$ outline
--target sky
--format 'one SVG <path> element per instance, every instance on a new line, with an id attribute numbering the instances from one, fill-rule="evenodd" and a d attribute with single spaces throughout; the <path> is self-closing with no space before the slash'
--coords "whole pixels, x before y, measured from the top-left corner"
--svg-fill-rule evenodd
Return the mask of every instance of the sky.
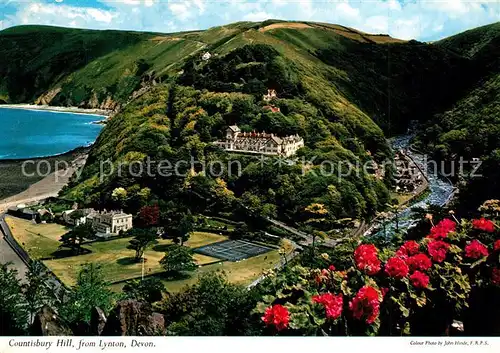
<path id="1" fill-rule="evenodd" d="M 96 29 L 113 29 L 164 32 L 171 32 L 209 28 L 239 21 L 260 21 L 268 19 L 315 21 L 334 23 L 352 27 L 370 33 L 386 33 L 401 39 L 414 39 L 422 41 L 432 41 L 479 26 L 500 21 L 500 0 L 251 0 L 247 1 L 243 0 L 0 0 L 0 29 L 23 24 L 37 24 Z"/>

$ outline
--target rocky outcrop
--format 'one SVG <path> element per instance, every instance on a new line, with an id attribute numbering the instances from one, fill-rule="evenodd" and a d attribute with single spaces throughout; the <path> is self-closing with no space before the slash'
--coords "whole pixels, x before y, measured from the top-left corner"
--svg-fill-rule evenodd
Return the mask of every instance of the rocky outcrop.
<path id="1" fill-rule="evenodd" d="M 35 104 L 40 105 L 49 105 L 54 98 L 60 93 L 62 89 L 59 87 L 50 90 L 40 96 L 40 97 L 36 99 Z"/>
<path id="2" fill-rule="evenodd" d="M 101 335 L 103 331 L 107 321 L 105 314 L 100 308 L 96 307 L 92 309 L 90 325 L 91 329 L 91 334 L 97 336 Z"/>
<path id="3" fill-rule="evenodd" d="M 132 300 L 126 300 L 119 302 L 115 308 L 109 316 L 102 332 L 102 336 L 147 336 L 160 335 L 164 334 L 165 328 L 165 321 L 163 315 L 158 313 L 154 313 L 150 304 Z"/>
<path id="4" fill-rule="evenodd" d="M 60 319 L 53 309 L 45 305 L 41 310 L 35 317 L 31 329 L 32 335 L 37 336 L 68 336 L 73 334 L 72 330 Z"/>

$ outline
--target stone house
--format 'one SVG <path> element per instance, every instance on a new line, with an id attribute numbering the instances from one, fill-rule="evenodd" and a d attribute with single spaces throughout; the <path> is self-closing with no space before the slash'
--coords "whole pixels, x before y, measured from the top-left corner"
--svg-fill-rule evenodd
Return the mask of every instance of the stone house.
<path id="1" fill-rule="evenodd" d="M 295 154 L 297 150 L 304 146 L 304 141 L 300 136 L 296 135 L 281 137 L 276 135 L 263 132 L 242 132 L 237 125 L 227 127 L 225 140 L 215 142 L 216 145 L 228 151 L 254 154 L 273 155 L 289 157 Z"/>

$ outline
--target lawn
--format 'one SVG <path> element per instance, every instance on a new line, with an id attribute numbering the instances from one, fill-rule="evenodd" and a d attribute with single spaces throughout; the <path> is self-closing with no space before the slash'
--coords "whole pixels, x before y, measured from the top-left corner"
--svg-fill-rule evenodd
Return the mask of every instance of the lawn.
<path id="1" fill-rule="evenodd" d="M 24 219 L 8 216 L 6 216 L 5 219 L 14 237 L 21 246 L 27 251 L 31 258 L 36 260 L 51 257 L 53 252 L 57 250 L 60 244 L 59 240 L 69 229 L 58 224 L 35 224 L 30 221 Z"/>
<path id="2" fill-rule="evenodd" d="M 260 277 L 264 271 L 273 268 L 282 261 L 277 249 L 270 252 L 237 262 L 229 262 L 229 261 L 203 266 L 198 269 L 191 277 L 178 280 L 170 280 L 164 279 L 159 275 L 162 278 L 166 288 L 170 292 L 178 292 L 188 285 L 196 284 L 198 277 L 202 274 L 219 270 L 224 271 L 229 281 L 236 284 L 248 285 Z M 114 291 L 120 292 L 124 284 L 122 283 L 111 286 Z M 292 247 L 286 242 L 282 247 L 288 252 L 292 251 Z"/>
<path id="3" fill-rule="evenodd" d="M 101 264 L 105 276 L 108 281 L 113 282 L 141 276 L 143 264 L 134 262 L 135 251 L 127 249 L 130 238 L 122 238 L 115 240 L 91 243 L 83 246 L 92 253 L 76 256 L 43 261 L 65 284 L 70 286 L 75 284 L 78 272 L 82 264 L 88 263 Z M 177 280 L 164 280 L 167 289 L 172 292 L 177 292 L 187 285 L 195 283 L 201 274 L 218 270 L 224 270 L 230 282 L 247 285 L 257 279 L 264 271 L 273 267 L 281 261 L 277 249 L 265 254 L 237 262 L 222 262 L 216 263 L 219 259 L 199 254 L 194 254 L 194 258 L 201 267 L 190 277 Z M 26 220 L 8 216 L 6 220 L 15 238 L 28 252 L 33 259 L 50 258 L 60 245 L 59 239 L 68 229 L 63 226 L 55 224 L 34 224 Z M 153 246 L 145 252 L 146 261 L 144 267 L 146 275 L 163 273 L 163 270 L 159 263 L 164 254 L 166 245 L 172 244 L 171 240 L 159 240 L 158 244 Z M 194 248 L 228 239 L 223 236 L 211 233 L 201 232 L 194 232 L 184 245 Z M 114 290 L 119 291 L 123 288 L 123 283 L 111 285 Z M 285 247 L 288 251 L 291 247 Z"/>
<path id="4" fill-rule="evenodd" d="M 82 264 L 88 263 L 101 264 L 105 276 L 108 281 L 113 282 L 141 276 L 142 272 L 142 263 L 138 263 L 134 261 L 135 251 L 127 249 L 130 238 L 123 238 L 114 240 L 101 242 L 97 242 L 85 245 L 83 246 L 92 251 L 92 253 L 83 255 L 44 261 L 44 262 L 66 285 L 73 285 L 76 281 L 78 272 Z M 163 258 L 166 246 L 172 244 L 172 240 L 161 240 L 155 245 L 145 252 L 146 261 L 144 266 L 145 274 L 161 273 L 163 270 L 159 262 Z M 189 239 L 184 245 L 188 246 L 192 248 L 228 239 L 215 234 L 207 233 L 194 232 Z M 215 262 L 220 260 L 199 254 L 194 254 L 194 258 L 199 265 Z"/>
<path id="5" fill-rule="evenodd" d="M 89 263 L 101 264 L 107 280 L 112 282 L 140 276 L 142 272 L 142 264 L 134 261 L 135 251 L 127 249 L 130 238 L 123 238 L 114 240 L 90 243 L 82 246 L 92 252 L 88 254 L 48 260 L 43 261 L 66 285 L 73 285 L 76 281 L 78 272 L 82 264 Z M 59 238 L 69 230 L 65 227 L 57 224 L 34 224 L 28 220 L 7 216 L 6 220 L 15 238 L 29 254 L 32 259 L 42 259 L 50 258 L 60 245 Z M 145 273 L 149 274 L 162 272 L 163 270 L 159 263 L 164 254 L 167 245 L 172 244 L 171 240 L 161 240 L 145 252 Z M 184 245 L 194 248 L 220 241 L 226 240 L 228 238 L 216 234 L 200 232 L 194 232 Z M 193 258 L 201 265 L 218 261 L 218 259 L 196 253 Z"/>

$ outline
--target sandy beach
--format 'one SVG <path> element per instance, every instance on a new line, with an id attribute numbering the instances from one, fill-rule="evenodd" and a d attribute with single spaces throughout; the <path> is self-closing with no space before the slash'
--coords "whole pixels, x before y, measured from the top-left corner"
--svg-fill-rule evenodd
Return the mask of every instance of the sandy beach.
<path id="1" fill-rule="evenodd" d="M 110 117 L 114 112 L 109 110 L 93 109 L 87 109 L 75 107 L 63 107 L 43 105 L 25 104 L 1 104 L 0 108 L 17 109 L 39 110 L 43 111 L 62 112 L 80 114 L 84 114 L 97 115 L 105 117 Z"/>
<path id="2" fill-rule="evenodd" d="M 6 198 L 0 201 L 0 212 L 5 212 L 9 207 L 16 206 L 19 204 L 31 204 L 52 197 L 56 197 L 61 189 L 69 182 L 69 180 L 74 173 L 85 164 L 87 158 L 87 154 L 79 154 L 72 162 L 70 167 L 65 170 L 59 170 L 50 174 L 41 180 L 33 184 L 27 189 L 15 195 Z"/>

